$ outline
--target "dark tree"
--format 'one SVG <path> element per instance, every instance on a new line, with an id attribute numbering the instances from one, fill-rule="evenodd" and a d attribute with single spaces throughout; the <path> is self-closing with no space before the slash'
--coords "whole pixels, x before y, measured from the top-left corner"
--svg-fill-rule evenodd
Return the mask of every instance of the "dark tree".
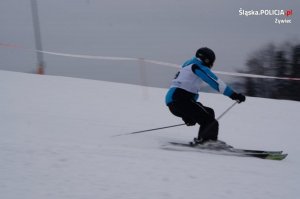
<path id="1" fill-rule="evenodd" d="M 246 62 L 247 69 L 244 71 L 239 71 L 246 73 L 269 76 L 282 77 L 300 78 L 300 44 L 296 45 L 292 45 L 291 42 L 286 42 L 280 45 L 269 44 L 253 53 Z M 241 82 L 236 84 L 243 89 L 245 94 L 249 96 L 264 97 L 268 98 L 281 99 L 287 99 L 296 100 L 300 101 L 300 81 L 292 80 L 266 79 L 268 78 L 246 78 Z"/>
<path id="2" fill-rule="evenodd" d="M 293 77 L 300 77 L 300 44 L 294 47 L 293 46 L 292 54 L 292 58 L 291 71 L 289 76 L 292 78 Z M 300 81 L 294 81 L 290 83 L 290 87 L 291 99 L 300 101 Z M 295 95 L 292 95 L 293 94 Z"/>

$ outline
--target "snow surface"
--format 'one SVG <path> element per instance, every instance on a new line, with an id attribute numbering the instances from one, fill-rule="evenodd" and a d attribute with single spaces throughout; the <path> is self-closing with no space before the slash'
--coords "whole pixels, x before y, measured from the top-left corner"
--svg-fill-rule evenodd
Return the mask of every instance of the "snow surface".
<path id="1" fill-rule="evenodd" d="M 284 199 L 299 199 L 300 156 L 299 135 L 298 131 L 300 107 L 299 102 L 248 97 L 246 103 L 237 105 L 220 120 L 220 138 L 237 147 L 276 150 L 283 150 L 290 154 L 284 161 L 275 161 L 244 157 L 234 157 L 191 152 L 178 152 L 164 150 L 160 147 L 170 141 L 190 141 L 197 133 L 197 127 L 178 127 L 127 136 L 113 137 L 114 135 L 152 128 L 182 123 L 180 119 L 171 115 L 164 104 L 165 89 L 151 88 L 123 84 L 63 77 L 45 76 L 0 71 L 0 124 L 1 128 L 0 151 L 0 199 L 93 199 L 97 198 L 110 199 L 179 199 L 183 198 L 228 199 Z M 201 100 L 204 104 L 214 107 L 217 115 L 221 113 L 234 102 L 222 95 L 201 93 Z"/>

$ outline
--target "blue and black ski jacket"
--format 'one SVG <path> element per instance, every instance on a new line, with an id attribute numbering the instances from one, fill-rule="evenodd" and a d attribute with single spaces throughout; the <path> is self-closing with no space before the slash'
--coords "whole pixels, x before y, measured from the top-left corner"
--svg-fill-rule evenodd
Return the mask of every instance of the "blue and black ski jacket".
<path id="1" fill-rule="evenodd" d="M 191 100 L 197 101 L 199 94 L 201 86 L 204 82 L 217 91 L 222 94 L 229 97 L 235 92 L 228 86 L 212 72 L 210 68 L 204 65 L 202 61 L 198 57 L 193 57 L 193 58 L 185 62 L 180 70 L 172 81 L 170 88 L 167 93 L 165 100 L 167 105 L 174 101 L 178 101 Z"/>

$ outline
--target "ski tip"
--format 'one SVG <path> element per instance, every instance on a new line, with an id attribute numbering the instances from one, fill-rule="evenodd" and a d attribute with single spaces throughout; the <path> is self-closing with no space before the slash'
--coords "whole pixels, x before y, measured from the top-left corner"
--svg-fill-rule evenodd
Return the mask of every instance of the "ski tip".
<path id="1" fill-rule="evenodd" d="M 285 159 L 288 155 L 289 154 L 272 154 L 268 155 L 265 159 L 274 160 L 281 160 Z"/>
<path id="2" fill-rule="evenodd" d="M 268 153 L 275 154 L 283 154 L 283 151 L 268 151 Z"/>

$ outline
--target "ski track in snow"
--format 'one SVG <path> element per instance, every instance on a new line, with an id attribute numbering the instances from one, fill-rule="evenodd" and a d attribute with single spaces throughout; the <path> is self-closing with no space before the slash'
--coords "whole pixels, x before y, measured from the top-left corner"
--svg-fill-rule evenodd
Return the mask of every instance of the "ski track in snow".
<path id="1" fill-rule="evenodd" d="M 98 198 L 111 199 L 119 198 L 128 199 L 202 198 L 211 199 L 251 199 L 255 198 L 272 199 L 297 199 L 300 193 L 298 186 L 300 181 L 299 135 L 298 129 L 300 106 L 299 102 L 248 97 L 246 102 L 235 107 L 220 120 L 220 138 L 237 147 L 258 149 L 283 150 L 290 154 L 284 161 L 274 161 L 243 157 L 234 157 L 192 152 L 169 151 L 159 148 L 170 141 L 189 141 L 197 134 L 197 127 L 188 127 L 184 126 L 139 134 L 116 137 L 111 137 L 118 134 L 181 123 L 183 122 L 170 114 L 164 104 L 165 89 L 149 88 L 125 84 L 51 76 L 41 76 L 10 72 L 0 71 L 0 122 L 1 128 L 0 151 L 0 198 L 7 199 L 51 199 L 55 198 L 90 199 Z M 231 100 L 222 95 L 201 93 L 200 98 L 204 104 L 214 107 L 217 115 L 232 104 Z"/>

